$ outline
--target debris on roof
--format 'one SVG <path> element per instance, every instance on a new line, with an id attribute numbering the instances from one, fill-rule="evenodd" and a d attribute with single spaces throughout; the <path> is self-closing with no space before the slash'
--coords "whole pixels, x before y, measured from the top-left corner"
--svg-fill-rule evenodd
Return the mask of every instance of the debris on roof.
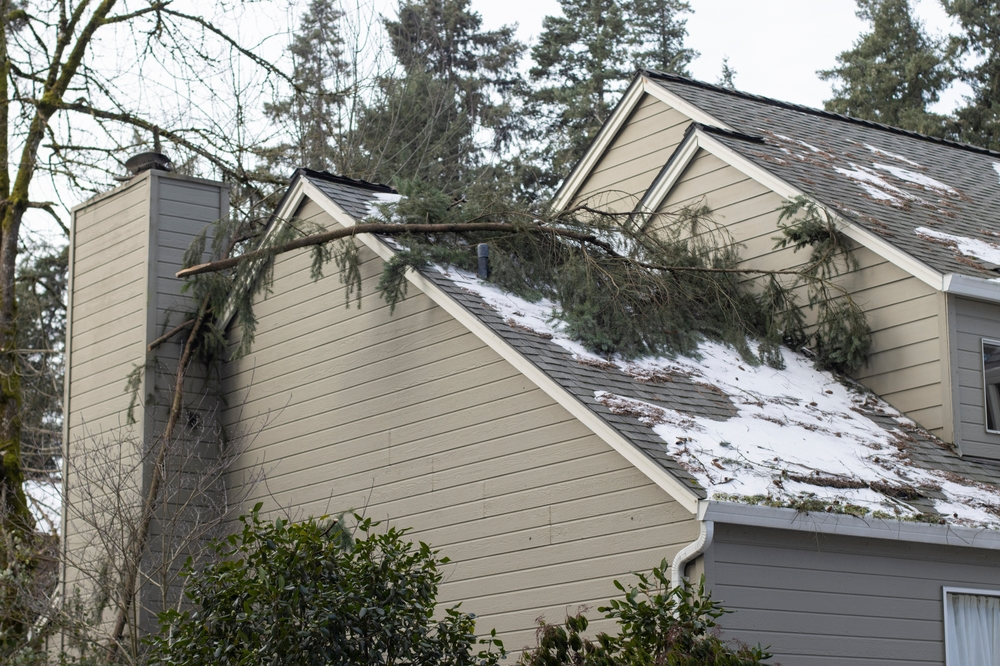
<path id="1" fill-rule="evenodd" d="M 1000 266 L 1000 245 L 988 241 L 949 234 L 924 227 L 917 227 L 914 232 L 919 236 L 953 249 L 959 254 L 992 264 Z"/>
<path id="2" fill-rule="evenodd" d="M 639 382 L 668 382 L 681 377 L 722 395 L 736 407 L 730 418 L 685 409 L 683 405 L 632 397 L 613 386 L 592 391 L 595 401 L 616 415 L 634 419 L 658 435 L 663 450 L 693 476 L 711 499 L 868 515 L 889 519 L 922 520 L 1000 529 L 1000 487 L 950 470 L 931 468 L 911 455 L 915 436 L 927 441 L 935 439 L 861 385 L 815 369 L 809 357 L 784 348 L 785 370 L 749 366 L 734 349 L 707 340 L 699 348 L 700 358 L 651 357 L 632 361 L 596 356 L 565 334 L 552 302 L 545 300 L 533 303 L 501 290 L 464 271 L 436 266 L 430 269 L 462 289 L 475 295 L 512 329 L 562 347 L 579 365 L 625 375 Z"/>

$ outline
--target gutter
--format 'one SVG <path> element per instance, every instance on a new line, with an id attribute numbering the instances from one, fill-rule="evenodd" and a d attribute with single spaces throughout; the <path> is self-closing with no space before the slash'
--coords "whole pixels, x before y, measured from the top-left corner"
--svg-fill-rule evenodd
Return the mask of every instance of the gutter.
<path id="1" fill-rule="evenodd" d="M 990 302 L 1000 302 L 1000 279 L 988 279 L 951 273 L 943 276 L 942 287 L 943 292 L 959 296 Z"/>
<path id="2" fill-rule="evenodd" d="M 784 530 L 799 531 L 873 539 L 1000 551 L 1000 529 L 973 528 L 950 524 L 933 524 L 867 517 L 861 518 L 850 515 L 819 512 L 803 512 L 793 509 L 702 500 L 699 504 L 698 517 L 702 521 Z"/>

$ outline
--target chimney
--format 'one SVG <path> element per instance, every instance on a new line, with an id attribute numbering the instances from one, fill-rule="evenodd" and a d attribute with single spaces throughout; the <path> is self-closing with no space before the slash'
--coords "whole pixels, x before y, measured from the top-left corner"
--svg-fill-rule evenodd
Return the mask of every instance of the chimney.
<path id="1" fill-rule="evenodd" d="M 62 574 L 62 599 L 72 599 L 77 589 L 86 603 L 102 594 L 97 574 L 113 558 L 112 572 L 121 566 L 120 553 L 110 552 L 83 515 L 112 520 L 99 512 L 117 503 L 138 510 L 150 484 L 153 461 L 150 454 L 165 423 L 183 338 L 180 334 L 150 353 L 146 347 L 189 315 L 196 307 L 192 295 L 182 291 L 183 281 L 174 277 L 192 240 L 208 226 L 229 214 L 229 185 L 172 173 L 169 160 L 160 153 L 141 153 L 126 162 L 131 177 L 116 188 L 74 208 L 70 243 L 63 437 L 65 462 L 62 537 L 66 565 Z M 140 579 L 146 582 L 136 596 L 132 614 L 145 629 L 155 629 L 155 615 L 167 601 L 167 590 L 156 589 L 154 567 L 169 535 L 169 518 L 159 510 Z M 185 424 L 214 423 L 214 394 L 205 386 L 213 380 L 192 366 L 185 402 Z M 216 456 L 218 443 L 208 436 L 186 435 L 179 445 L 185 447 L 183 455 Z M 93 474 L 100 474 L 103 464 L 108 476 L 105 483 L 94 483 Z M 127 533 L 128 526 L 111 524 L 107 531 Z M 172 468 L 172 481 L 188 472 Z"/>

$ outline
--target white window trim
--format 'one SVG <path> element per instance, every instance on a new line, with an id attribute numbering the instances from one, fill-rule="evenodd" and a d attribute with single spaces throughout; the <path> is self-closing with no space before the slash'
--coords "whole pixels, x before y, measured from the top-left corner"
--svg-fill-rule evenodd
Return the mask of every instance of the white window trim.
<path id="1" fill-rule="evenodd" d="M 947 619 L 950 613 L 948 598 L 948 594 L 956 594 L 1000 597 L 1000 589 L 986 589 L 964 588 L 948 587 L 946 586 L 942 588 L 943 616 L 944 627 L 945 651 L 946 666 L 963 666 L 958 664 L 949 664 L 947 661 L 947 647 L 950 641 L 955 640 L 949 630 L 949 623 Z"/>
<path id="2" fill-rule="evenodd" d="M 987 433 L 1000 434 L 1000 430 L 992 430 L 988 428 L 989 420 L 988 409 L 989 411 L 988 394 L 989 390 L 986 381 L 985 356 L 985 345 L 990 344 L 1000 348 L 1000 340 L 996 340 L 984 337 L 981 337 L 981 345 L 980 364 L 983 376 L 983 394 L 984 410 L 983 414 L 984 422 L 984 428 Z"/>

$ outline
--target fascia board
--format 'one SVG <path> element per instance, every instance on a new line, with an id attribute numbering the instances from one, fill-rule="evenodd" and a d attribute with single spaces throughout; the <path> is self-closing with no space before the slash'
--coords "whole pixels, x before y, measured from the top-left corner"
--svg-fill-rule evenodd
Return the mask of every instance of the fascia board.
<path id="1" fill-rule="evenodd" d="M 954 525 L 943 525 L 859 517 L 843 514 L 833 514 L 821 512 L 801 512 L 794 509 L 701 500 L 698 513 L 699 519 L 721 523 L 846 536 L 994 550 L 1000 550 L 1000 530 L 978 529 Z"/>
<path id="2" fill-rule="evenodd" d="M 651 214 L 656 211 L 676 184 L 699 150 L 698 134 L 692 131 L 678 147 L 633 211 L 636 215 Z"/>
<path id="3" fill-rule="evenodd" d="M 411 269 L 406 274 L 406 279 L 475 335 L 620 454 L 641 472 L 693 514 L 697 511 L 699 498 L 694 492 L 640 451 L 588 407 L 560 386 L 550 377 L 509 345 L 497 334 L 436 285 L 418 272 Z M 357 223 L 353 218 L 311 183 L 305 182 L 303 193 L 317 204 L 337 222 L 345 227 L 352 227 Z M 355 237 L 386 262 L 393 257 L 395 251 L 369 233 Z"/>
<path id="4" fill-rule="evenodd" d="M 728 125 L 699 107 L 672 92 L 661 85 L 655 79 L 642 74 L 643 91 L 685 115 L 693 121 L 701 124 L 714 126 L 730 130 L 735 129 Z"/>
<path id="5" fill-rule="evenodd" d="M 261 241 L 262 247 L 285 222 L 292 217 L 301 204 L 304 197 L 306 178 L 300 177 L 290 186 L 290 190 L 284 197 L 284 202 L 280 208 L 275 211 L 272 217 L 274 222 L 265 234 Z M 235 313 L 235 305 L 230 297 L 225 311 L 216 323 L 219 329 L 224 331 L 229 325 Z M 243 289 L 246 285 L 237 285 L 232 292 Z"/>
<path id="6" fill-rule="evenodd" d="M 866 247 L 890 262 L 939 291 L 943 290 L 943 276 L 935 270 L 872 233 L 856 225 L 832 210 L 816 202 L 826 212 L 839 223 L 841 232 L 847 237 Z M 789 199 L 801 196 L 810 197 L 806 193 L 791 185 L 768 170 L 758 165 L 706 133 L 696 132 L 699 147 L 714 155 L 784 198 Z"/>
<path id="7" fill-rule="evenodd" d="M 989 279 L 950 273 L 944 276 L 943 283 L 943 291 L 950 294 L 988 302 L 1000 302 L 1000 282 Z"/>
<path id="8" fill-rule="evenodd" d="M 577 193 L 585 180 L 604 153 L 641 99 L 644 89 L 642 77 L 636 77 L 616 107 L 586 151 L 583 157 L 559 188 L 553 200 L 552 209 L 556 211 L 562 211 Z"/>

